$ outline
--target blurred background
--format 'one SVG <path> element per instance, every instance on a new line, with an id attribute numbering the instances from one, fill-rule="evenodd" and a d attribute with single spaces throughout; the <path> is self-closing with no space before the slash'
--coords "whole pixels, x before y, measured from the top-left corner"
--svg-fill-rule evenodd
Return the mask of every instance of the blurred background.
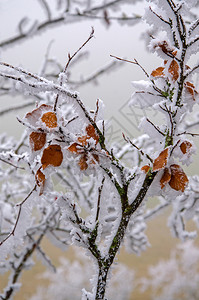
<path id="1" fill-rule="evenodd" d="M 160 60 L 157 56 L 148 52 L 143 36 L 147 29 L 146 24 L 141 21 L 146 3 L 142 1 L 125 1 L 120 9 L 112 12 L 113 16 L 124 14 L 134 16 L 135 20 L 125 22 L 103 18 L 97 19 L 81 18 L 77 19 L 73 18 L 67 23 L 54 24 L 41 31 L 35 36 L 32 31 L 32 36 L 12 44 L 0 48 L 0 60 L 15 66 L 19 66 L 34 73 L 40 73 L 47 50 L 49 58 L 56 58 L 64 70 L 68 57 L 68 53 L 73 54 L 84 42 L 88 37 L 93 26 L 95 31 L 95 37 L 83 48 L 82 53 L 86 52 L 85 57 L 72 66 L 70 70 L 70 79 L 75 82 L 88 78 L 114 61 L 109 55 L 113 55 L 131 60 L 137 59 L 140 64 L 150 73 L 154 69 L 159 66 Z M 130 63 L 118 62 L 117 66 L 104 72 L 95 79 L 85 84 L 80 84 L 75 87 L 86 105 L 91 109 L 95 108 L 96 99 L 102 99 L 105 105 L 105 119 L 110 122 L 109 137 L 111 141 L 122 141 L 122 131 L 131 138 L 139 135 L 139 119 L 147 112 L 127 106 L 133 90 L 130 81 L 145 79 L 144 73 L 136 66 Z M 178 242 L 170 233 L 167 227 L 167 220 L 168 210 L 163 214 L 148 222 L 147 232 L 152 248 L 148 248 L 140 257 L 128 253 L 122 248 L 118 259 L 135 271 L 137 277 L 146 276 L 149 265 L 155 264 L 161 259 L 169 259 L 171 250 Z M 46 18 L 45 9 L 42 8 L 42 1 L 30 0 L 2 0 L 0 4 L 0 44 L 16 36 L 19 32 L 19 23 L 24 17 L 28 18 L 24 23 L 24 30 L 29 30 L 35 21 L 40 22 Z M 1 112 L 10 107 L 14 107 L 22 103 L 26 103 L 26 98 L 18 95 L 10 96 L 1 94 L 0 99 L 0 133 L 6 133 L 19 139 L 24 129 L 16 119 L 17 115 L 22 117 L 32 107 L 21 108 L 5 114 Z M 32 270 L 24 272 L 20 282 L 24 283 L 19 293 L 15 295 L 14 300 L 22 300 L 29 299 L 35 293 L 38 286 L 47 284 L 47 280 L 41 279 L 40 275 L 46 268 L 35 258 L 36 263 Z M 71 260 L 75 259 L 71 248 L 66 254 L 54 247 L 46 240 L 43 246 L 47 251 L 54 263 L 58 266 L 60 257 L 65 256 Z M 137 287 L 133 293 L 132 299 L 150 299 L 149 292 L 142 295 Z M 59 1 L 50 0 L 46 1 L 56 17 L 57 10 L 56 6 Z M 197 156 L 192 168 L 188 170 L 189 176 L 198 172 Z M 0 279 L 0 289 L 6 284 L 7 276 Z M 82 1 L 76 1 L 80 6 Z M 190 223 L 190 229 L 194 226 Z"/>

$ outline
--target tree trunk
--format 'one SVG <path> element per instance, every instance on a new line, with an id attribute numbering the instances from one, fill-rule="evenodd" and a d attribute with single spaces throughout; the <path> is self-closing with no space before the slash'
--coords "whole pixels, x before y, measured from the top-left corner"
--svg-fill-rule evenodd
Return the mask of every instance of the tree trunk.
<path id="1" fill-rule="evenodd" d="M 103 300 L 105 295 L 107 279 L 107 277 L 110 266 L 106 267 L 108 266 L 101 265 L 103 266 L 99 266 L 98 280 L 96 294 L 95 300 Z"/>

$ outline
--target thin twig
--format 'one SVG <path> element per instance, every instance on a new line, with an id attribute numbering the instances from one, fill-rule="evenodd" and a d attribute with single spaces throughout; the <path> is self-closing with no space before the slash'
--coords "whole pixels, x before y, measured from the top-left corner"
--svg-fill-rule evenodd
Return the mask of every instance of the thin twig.
<path id="1" fill-rule="evenodd" d="M 98 196 L 97 209 L 95 222 L 97 222 L 99 217 L 100 205 L 101 196 L 102 190 L 104 185 L 105 177 L 103 177 L 101 185 L 98 189 Z"/>
<path id="2" fill-rule="evenodd" d="M 98 116 L 99 106 L 99 99 L 97 99 L 96 104 L 96 109 L 94 117 L 94 122 L 96 122 L 97 114 Z"/>
<path id="3" fill-rule="evenodd" d="M 171 27 L 171 23 L 168 21 L 164 19 L 163 18 L 162 16 L 158 14 L 154 11 L 153 10 L 150 5 L 149 7 L 150 11 L 163 22 L 167 24 Z"/>
<path id="4" fill-rule="evenodd" d="M 19 167 L 1 158 L 0 157 L 0 161 L 1 161 L 12 166 L 12 167 L 16 167 L 14 168 L 25 170 L 25 168 L 23 167 Z"/>
<path id="5" fill-rule="evenodd" d="M 184 77 L 185 79 L 189 76 L 196 70 L 199 68 L 199 64 L 195 66 L 194 66 L 191 70 L 186 73 Z"/>
<path id="6" fill-rule="evenodd" d="M 18 110 L 23 109 L 30 106 L 35 104 L 35 101 L 34 100 L 32 101 L 21 103 L 17 105 L 12 107 L 6 108 L 0 111 L 0 116 L 4 115 L 5 114 L 10 113 L 10 112 Z"/>
<path id="7" fill-rule="evenodd" d="M 191 135 L 192 137 L 197 136 L 199 136 L 199 134 L 197 133 L 192 133 L 184 131 L 184 132 L 176 134 L 178 135 L 176 136 L 185 135 Z"/>
<path id="8" fill-rule="evenodd" d="M 88 83 L 91 82 L 95 81 L 97 78 L 104 74 L 105 74 L 114 67 L 118 65 L 119 64 L 115 61 L 114 61 L 98 70 L 87 77 L 80 80 L 72 80 L 68 79 L 68 84 L 72 85 L 76 87 L 78 86 L 78 87 Z"/>
<path id="9" fill-rule="evenodd" d="M 174 146 L 172 148 L 170 153 L 170 157 L 171 157 L 174 150 L 180 142 L 180 140 L 178 140 Z"/>
<path id="10" fill-rule="evenodd" d="M 190 37 L 192 33 L 199 25 L 199 19 L 197 19 L 191 26 L 188 32 L 188 34 Z"/>
<path id="11" fill-rule="evenodd" d="M 161 135 L 165 136 L 165 134 L 152 122 L 147 118 L 146 117 L 147 122 L 149 122 Z"/>
<path id="12" fill-rule="evenodd" d="M 92 12 L 106 9 L 106 8 L 114 5 L 119 3 L 120 2 L 124 1 L 122 0 L 113 0 L 113 1 L 106 3 L 105 3 L 102 5 L 93 7 L 87 10 L 84 10 L 84 13 L 92 13 Z"/>
<path id="13" fill-rule="evenodd" d="M 134 64 L 139 66 L 148 78 L 151 77 L 149 75 L 144 68 L 140 65 L 136 59 L 134 59 L 134 61 L 129 60 L 125 59 L 112 55 L 109 55 L 112 57 L 118 60 Z"/>
<path id="14" fill-rule="evenodd" d="M 77 52 L 80 52 L 83 47 L 94 37 L 94 29 L 93 26 L 90 34 L 86 41 L 84 42 L 72 56 L 69 53 L 68 56 L 68 62 L 67 62 L 65 67 L 64 69 L 64 73 L 66 73 L 68 67 L 73 58 L 79 53 Z M 54 111 L 56 112 L 57 105 L 59 97 L 59 93 L 58 95 L 57 93 L 54 105 Z M 61 86 L 63 85 L 63 81 L 61 78 L 60 85 Z"/>
<path id="15" fill-rule="evenodd" d="M 40 132 L 44 132 L 45 131 L 41 128 L 36 128 L 28 123 L 22 120 L 18 117 L 15 118 L 19 121 L 18 122 L 30 129 L 34 131 Z"/>
<path id="16" fill-rule="evenodd" d="M 16 220 L 16 221 L 12 230 L 4 240 L 0 242 L 0 246 L 7 240 L 9 239 L 12 234 L 14 236 L 17 225 L 18 224 L 21 213 L 22 206 L 32 194 L 36 189 L 37 185 L 35 185 L 31 191 L 29 193 L 24 200 L 17 204 L 15 205 L 20 207 L 19 208 L 18 214 Z"/>
<path id="17" fill-rule="evenodd" d="M 79 52 L 80 52 L 83 47 L 94 37 L 94 29 L 93 26 L 90 34 L 86 41 L 82 44 L 76 52 L 75 52 L 71 57 L 69 53 L 68 56 L 68 61 L 65 67 L 64 72 L 65 74 L 66 72 L 66 71 L 71 61 L 78 53 Z"/>
<path id="18" fill-rule="evenodd" d="M 139 151 L 142 155 L 147 157 L 147 159 L 151 160 L 149 161 L 153 163 L 153 161 L 151 157 L 147 154 L 146 154 L 138 147 L 127 137 L 127 139 L 124 134 L 125 133 L 122 133 L 124 140 L 128 143 L 129 143 Z"/>

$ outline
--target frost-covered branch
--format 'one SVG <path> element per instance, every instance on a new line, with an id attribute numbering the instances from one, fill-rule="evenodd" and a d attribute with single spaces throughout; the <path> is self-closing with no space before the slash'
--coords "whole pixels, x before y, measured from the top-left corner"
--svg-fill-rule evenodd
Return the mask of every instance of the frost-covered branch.
<path id="1" fill-rule="evenodd" d="M 95 3 L 87 9 L 87 1 L 84 1 L 81 3 L 69 1 L 67 7 L 58 8 L 56 9 L 49 4 L 46 0 L 39 0 L 41 7 L 47 17 L 44 20 L 34 21 L 24 18 L 20 21 L 18 26 L 19 32 L 13 37 L 11 37 L 4 41 L 0 42 L 0 48 L 9 47 L 17 43 L 39 34 L 39 33 L 51 28 L 54 26 L 59 26 L 63 24 L 65 25 L 69 25 L 73 22 L 80 22 L 83 18 L 83 20 L 92 19 L 99 19 L 103 21 L 107 25 L 113 20 L 119 21 L 124 23 L 133 22 L 131 21 L 137 22 L 141 20 L 141 16 L 134 14 L 126 15 L 121 13 L 117 15 L 111 15 L 113 9 L 117 6 L 122 8 L 122 5 L 127 1 L 123 0 L 112 1 L 105 3 L 101 1 L 100 5 L 95 6 Z M 23 30 L 25 23 L 34 23 L 28 30 Z M 106 18 L 103 14 L 106 11 L 108 15 Z M 132 7 L 134 6 L 134 3 L 131 3 Z M 110 15 L 108 14 L 110 10 Z"/>

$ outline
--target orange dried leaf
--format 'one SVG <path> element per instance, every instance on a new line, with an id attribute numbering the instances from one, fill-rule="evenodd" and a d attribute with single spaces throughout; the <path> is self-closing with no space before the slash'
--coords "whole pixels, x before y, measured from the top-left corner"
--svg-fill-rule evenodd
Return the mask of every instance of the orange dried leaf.
<path id="1" fill-rule="evenodd" d="M 176 81 L 178 79 L 179 75 L 179 67 L 178 63 L 174 60 L 172 60 L 168 69 L 169 74 L 170 73 L 173 80 L 174 81 Z"/>
<path id="2" fill-rule="evenodd" d="M 44 122 L 47 127 L 49 128 L 53 128 L 57 127 L 57 118 L 55 113 L 53 112 L 47 112 L 43 114 L 41 118 L 42 122 Z"/>
<path id="3" fill-rule="evenodd" d="M 87 159 L 87 155 L 85 154 L 81 156 L 78 164 L 79 164 L 81 170 L 86 170 L 88 167 Z"/>
<path id="4" fill-rule="evenodd" d="M 45 182 L 45 176 L 41 171 L 39 168 L 35 176 L 36 182 L 36 184 L 40 187 L 40 191 L 39 195 L 42 195 L 43 193 L 44 186 Z"/>
<path id="5" fill-rule="evenodd" d="M 185 153 L 189 152 L 189 150 L 190 150 L 192 146 L 191 142 L 187 141 L 185 141 L 181 143 L 180 148 L 183 154 L 187 154 Z"/>
<path id="6" fill-rule="evenodd" d="M 184 82 L 186 83 L 184 84 L 187 92 L 190 94 L 191 94 L 192 97 L 195 102 L 195 94 L 198 94 L 196 90 L 195 91 L 195 86 L 190 82 L 186 81 L 188 82 Z"/>
<path id="7" fill-rule="evenodd" d="M 161 189 L 163 189 L 166 184 L 169 183 L 169 182 L 171 178 L 171 173 L 169 169 L 167 167 L 166 169 L 165 167 L 164 172 L 160 180 Z"/>
<path id="8" fill-rule="evenodd" d="M 191 87 L 193 90 L 195 88 L 194 84 L 190 82 L 186 81 L 188 82 L 185 82 L 186 87 Z"/>
<path id="9" fill-rule="evenodd" d="M 68 148 L 69 151 L 74 153 L 78 153 L 80 149 L 78 147 L 80 146 L 76 143 L 72 143 L 74 144 L 71 144 Z"/>
<path id="10" fill-rule="evenodd" d="M 140 169 L 143 171 L 147 174 L 150 169 L 150 166 L 149 165 L 145 165 Z"/>
<path id="11" fill-rule="evenodd" d="M 35 176 L 36 182 L 38 186 L 42 186 L 45 182 L 45 176 L 41 171 L 39 168 Z"/>
<path id="12" fill-rule="evenodd" d="M 90 138 L 87 136 L 81 136 L 83 137 L 78 137 L 78 141 L 82 146 L 86 146 L 88 144 L 87 140 Z"/>
<path id="13" fill-rule="evenodd" d="M 46 142 L 46 133 L 38 132 L 32 132 L 29 137 L 29 139 L 30 145 L 32 150 L 37 151 L 42 149 Z"/>
<path id="14" fill-rule="evenodd" d="M 171 172 L 171 180 L 169 181 L 169 185 L 175 190 L 184 192 L 185 188 L 187 185 L 189 180 L 188 179 L 182 168 L 178 165 L 176 164 L 174 164 L 170 166 Z"/>
<path id="15" fill-rule="evenodd" d="M 172 51 L 172 53 L 175 57 L 177 54 L 177 50 L 173 50 L 175 51 Z"/>
<path id="16" fill-rule="evenodd" d="M 157 171 L 164 168 L 166 166 L 169 152 L 167 147 L 166 149 L 164 149 L 154 161 L 153 166 L 153 171 Z"/>
<path id="17" fill-rule="evenodd" d="M 87 135 L 91 138 L 92 137 L 96 142 L 97 144 L 99 140 L 99 137 L 96 133 L 95 129 L 93 125 L 89 124 L 86 128 Z"/>
<path id="18" fill-rule="evenodd" d="M 185 65 L 185 70 L 190 70 L 191 68 L 187 65 Z"/>
<path id="19" fill-rule="evenodd" d="M 63 158 L 63 153 L 62 153 L 60 145 L 54 144 L 55 145 L 51 145 L 44 149 L 43 154 L 41 160 L 42 165 L 43 169 L 44 169 L 50 165 L 57 167 L 61 165 Z"/>
<path id="20" fill-rule="evenodd" d="M 44 104 L 41 105 L 37 108 L 35 109 L 31 112 L 27 113 L 25 117 L 29 122 L 30 124 L 35 125 L 35 124 L 39 119 L 44 112 L 48 111 L 53 109 L 52 106 Z"/>
<path id="21" fill-rule="evenodd" d="M 164 75 L 164 67 L 158 67 L 158 68 L 152 71 L 151 75 L 154 77 L 164 77 L 165 73 Z"/>

